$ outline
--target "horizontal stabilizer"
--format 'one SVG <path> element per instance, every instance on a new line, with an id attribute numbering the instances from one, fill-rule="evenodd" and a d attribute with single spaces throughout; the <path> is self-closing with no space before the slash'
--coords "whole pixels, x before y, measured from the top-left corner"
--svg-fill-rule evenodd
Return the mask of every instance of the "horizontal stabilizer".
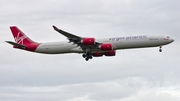
<path id="1" fill-rule="evenodd" d="M 26 46 L 19 44 L 16 43 L 11 41 L 4 41 L 16 47 L 26 49 L 24 48 L 28 48 Z"/>

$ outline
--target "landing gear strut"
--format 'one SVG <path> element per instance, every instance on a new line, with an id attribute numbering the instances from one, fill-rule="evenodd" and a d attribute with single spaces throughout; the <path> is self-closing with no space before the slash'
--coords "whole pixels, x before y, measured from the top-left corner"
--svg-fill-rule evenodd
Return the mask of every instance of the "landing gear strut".
<path id="1" fill-rule="evenodd" d="M 83 57 L 83 59 L 84 57 L 87 62 L 88 60 L 93 58 L 90 52 L 88 52 L 82 55 Z"/>
<path id="2" fill-rule="evenodd" d="M 162 46 L 160 46 L 159 52 L 162 52 Z"/>

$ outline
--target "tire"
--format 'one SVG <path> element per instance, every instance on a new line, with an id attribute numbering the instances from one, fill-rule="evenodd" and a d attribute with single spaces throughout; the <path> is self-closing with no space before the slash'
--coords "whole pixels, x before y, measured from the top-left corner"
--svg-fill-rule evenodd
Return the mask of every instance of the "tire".
<path id="1" fill-rule="evenodd" d="M 85 58 L 86 61 L 90 60 L 88 59 L 90 58 Z"/>
<path id="2" fill-rule="evenodd" d="M 92 59 L 94 57 L 90 56 L 89 55 L 89 59 Z"/>
<path id="3" fill-rule="evenodd" d="M 86 56 L 86 54 L 83 54 L 82 57 L 85 58 Z"/>

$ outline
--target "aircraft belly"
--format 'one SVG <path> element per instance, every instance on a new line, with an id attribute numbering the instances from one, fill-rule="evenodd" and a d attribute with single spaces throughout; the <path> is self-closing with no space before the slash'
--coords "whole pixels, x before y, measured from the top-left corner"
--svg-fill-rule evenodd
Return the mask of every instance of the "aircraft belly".
<path id="1" fill-rule="evenodd" d="M 146 40 L 138 41 L 140 40 L 136 41 L 127 41 L 123 42 L 123 46 L 118 48 L 122 49 L 135 48 L 139 48 L 148 47 L 152 47 L 159 46 L 160 45 L 159 41 Z"/>

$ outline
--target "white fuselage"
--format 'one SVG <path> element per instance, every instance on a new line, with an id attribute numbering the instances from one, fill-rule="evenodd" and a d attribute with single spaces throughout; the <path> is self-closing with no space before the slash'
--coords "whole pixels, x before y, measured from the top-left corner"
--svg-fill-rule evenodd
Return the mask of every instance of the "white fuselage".
<path id="1" fill-rule="evenodd" d="M 167 36 L 157 35 L 143 35 L 141 36 L 134 36 L 122 37 L 106 38 L 100 39 L 96 39 L 96 42 L 103 43 L 111 43 L 113 46 L 113 50 L 124 49 L 138 48 L 151 47 L 162 46 L 170 43 L 175 41 Z M 49 54 L 55 54 L 72 53 L 81 53 L 85 52 L 81 49 L 81 47 L 76 44 L 72 43 L 74 42 L 62 41 L 64 42 L 56 42 L 42 43 L 39 45 L 35 51 L 35 52 Z"/>

